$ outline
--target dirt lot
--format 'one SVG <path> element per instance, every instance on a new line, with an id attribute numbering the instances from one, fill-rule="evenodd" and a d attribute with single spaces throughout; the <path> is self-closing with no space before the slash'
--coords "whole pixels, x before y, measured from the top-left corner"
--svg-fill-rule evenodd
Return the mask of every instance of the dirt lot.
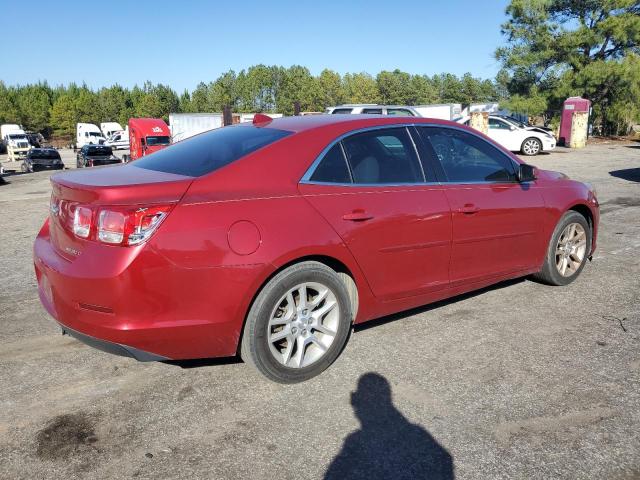
<path id="1" fill-rule="evenodd" d="M 340 359 L 322 376 L 303 384 L 285 387 L 265 381 L 241 362 L 233 360 L 194 362 L 180 366 L 160 363 L 145 364 L 99 352 L 63 335 L 39 305 L 31 260 L 31 244 L 47 212 L 49 190 L 48 173 L 8 176 L 9 185 L 0 186 L 0 229 L 2 293 L 0 297 L 0 478 L 197 478 L 288 479 L 311 478 L 559 478 L 626 479 L 640 477 L 640 145 L 600 144 L 576 152 L 562 149 L 531 161 L 541 167 L 559 170 L 596 185 L 603 208 L 598 252 L 577 281 L 565 288 L 548 287 L 527 280 L 515 281 L 420 310 L 381 320 L 356 331 Z M 64 152 L 69 166 L 75 162 L 72 153 Z"/>

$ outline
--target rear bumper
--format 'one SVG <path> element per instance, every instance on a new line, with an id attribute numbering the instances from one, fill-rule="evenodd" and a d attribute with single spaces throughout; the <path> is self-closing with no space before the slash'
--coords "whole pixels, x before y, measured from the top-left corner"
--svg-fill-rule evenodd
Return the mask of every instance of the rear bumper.
<path id="1" fill-rule="evenodd" d="M 34 170 L 32 171 L 51 170 L 59 170 L 64 169 L 64 164 L 38 164 L 32 163 L 30 167 Z"/>
<path id="2" fill-rule="evenodd" d="M 96 349 L 119 356 L 131 357 L 139 361 L 159 361 L 168 360 L 167 358 L 162 356 L 134 348 L 130 346 L 110 342 L 86 335 L 72 329 L 61 324 L 62 332 L 64 335 L 68 335 Z"/>
<path id="3" fill-rule="evenodd" d="M 117 164 L 122 163 L 122 161 L 118 159 L 114 160 L 99 160 L 91 159 L 90 162 L 92 162 L 92 166 L 100 166 Z"/>
<path id="4" fill-rule="evenodd" d="M 90 345 L 102 350 L 143 360 L 192 359 L 231 356 L 236 354 L 245 313 L 246 299 L 252 296 L 255 278 L 264 274 L 265 265 L 245 265 L 237 267 L 220 267 L 186 268 L 174 265 L 148 244 L 130 249 L 96 244 L 86 247 L 77 258 L 70 260 L 59 254 L 51 243 L 47 222 L 34 242 L 34 264 L 40 300 L 47 312 L 71 335 Z"/>

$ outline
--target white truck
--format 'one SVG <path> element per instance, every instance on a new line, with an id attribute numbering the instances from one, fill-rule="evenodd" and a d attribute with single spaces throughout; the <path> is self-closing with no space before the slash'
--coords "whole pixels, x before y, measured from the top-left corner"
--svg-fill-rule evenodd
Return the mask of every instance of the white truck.
<path id="1" fill-rule="evenodd" d="M 422 117 L 448 120 L 455 120 L 461 116 L 462 108 L 461 104 L 452 103 L 448 104 L 443 104 L 421 105 L 411 107 Z"/>
<path id="2" fill-rule="evenodd" d="M 124 130 L 122 126 L 117 122 L 104 122 L 100 124 L 100 129 L 104 137 L 107 139 L 117 132 L 120 132 Z"/>
<path id="3" fill-rule="evenodd" d="M 2 138 L 2 142 L 8 154 L 8 160 L 14 162 L 25 158 L 31 148 L 28 138 L 21 126 L 16 124 L 3 124 L 0 128 L 0 134 Z"/>
<path id="4" fill-rule="evenodd" d="M 106 140 L 101 131 L 96 125 L 88 123 L 78 123 L 76 129 L 76 148 L 81 149 L 84 145 L 91 144 L 102 144 Z"/>

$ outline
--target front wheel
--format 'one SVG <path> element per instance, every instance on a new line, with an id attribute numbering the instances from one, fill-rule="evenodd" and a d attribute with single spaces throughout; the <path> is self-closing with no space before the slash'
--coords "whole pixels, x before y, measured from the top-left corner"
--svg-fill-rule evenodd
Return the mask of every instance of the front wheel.
<path id="1" fill-rule="evenodd" d="M 521 147 L 521 153 L 527 156 L 534 156 L 542 151 L 542 144 L 538 138 L 531 137 L 524 140 Z"/>
<path id="2" fill-rule="evenodd" d="M 346 287 L 335 271 L 321 263 L 310 261 L 300 263 L 287 268 L 271 279 L 258 295 L 251 308 L 246 321 L 241 344 L 241 355 L 244 361 L 252 366 L 269 379 L 281 383 L 295 383 L 307 380 L 319 374 L 334 362 L 341 352 L 348 338 L 352 319 L 351 305 Z"/>
<path id="3" fill-rule="evenodd" d="M 586 218 L 576 211 L 569 211 L 564 214 L 554 230 L 548 249 L 542 269 L 534 278 L 550 285 L 559 286 L 566 285 L 574 281 L 583 269 L 591 249 L 591 230 Z"/>

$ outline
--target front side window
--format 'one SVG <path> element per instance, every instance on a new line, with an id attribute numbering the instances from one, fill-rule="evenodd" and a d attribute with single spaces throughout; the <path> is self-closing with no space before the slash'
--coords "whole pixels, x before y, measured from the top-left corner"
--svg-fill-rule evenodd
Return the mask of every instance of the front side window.
<path id="1" fill-rule="evenodd" d="M 271 128 L 257 127 L 246 124 L 235 126 L 230 126 L 212 130 L 171 145 L 135 161 L 135 166 L 147 169 L 195 177 L 212 172 L 280 139 L 292 134 L 293 132 Z"/>
<path id="2" fill-rule="evenodd" d="M 492 118 L 489 118 L 489 128 L 492 129 L 496 129 L 509 130 L 511 129 L 511 125 L 504 121 Z"/>
<path id="3" fill-rule="evenodd" d="M 421 127 L 419 130 L 425 141 L 431 144 L 449 182 L 463 183 L 468 182 L 510 182 L 516 180 L 514 162 L 502 152 L 485 140 L 470 133 L 454 129 L 431 127 Z"/>
<path id="4" fill-rule="evenodd" d="M 350 114 L 352 111 L 352 109 L 350 108 L 337 108 L 332 111 L 332 114 Z"/>
<path id="5" fill-rule="evenodd" d="M 310 179 L 312 182 L 333 183 L 351 183 L 351 176 L 345 159 L 342 150 L 340 143 L 336 143 L 323 157 Z"/>
<path id="6" fill-rule="evenodd" d="M 411 139 L 405 128 L 390 128 L 369 131 L 347 137 L 342 141 L 352 175 L 354 184 L 386 184 L 421 183 L 425 180 Z"/>

